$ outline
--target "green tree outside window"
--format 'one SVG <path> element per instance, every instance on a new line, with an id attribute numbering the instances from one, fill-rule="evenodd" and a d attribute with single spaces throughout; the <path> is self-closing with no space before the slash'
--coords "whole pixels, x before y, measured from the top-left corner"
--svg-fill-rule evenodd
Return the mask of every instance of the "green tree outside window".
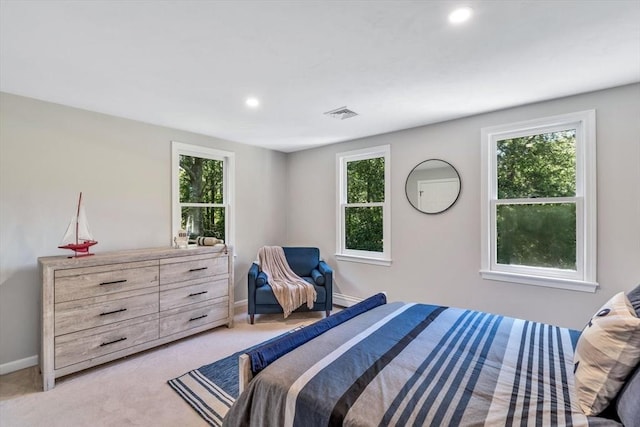
<path id="1" fill-rule="evenodd" d="M 385 166 L 383 157 L 352 161 L 347 163 L 347 204 L 345 208 L 345 231 L 346 249 L 376 252 L 383 252 L 383 208 L 380 204 L 384 202 L 385 192 Z"/>
<path id="2" fill-rule="evenodd" d="M 224 162 L 220 160 L 209 159 L 184 155 L 179 155 L 179 186 L 181 209 L 181 227 L 188 231 L 190 240 L 194 239 L 199 236 L 214 237 L 225 240 L 224 172 Z"/>
<path id="3" fill-rule="evenodd" d="M 576 202 L 566 199 L 576 196 L 576 129 L 560 131 L 508 139 L 497 141 L 497 176 L 498 202 L 496 206 L 497 260 L 498 264 L 524 265 L 528 266 L 576 270 Z"/>

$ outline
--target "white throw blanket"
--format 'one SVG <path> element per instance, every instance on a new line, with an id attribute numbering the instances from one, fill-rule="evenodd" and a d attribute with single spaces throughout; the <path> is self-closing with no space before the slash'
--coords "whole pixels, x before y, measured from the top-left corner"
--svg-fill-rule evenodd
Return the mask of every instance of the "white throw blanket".
<path id="1" fill-rule="evenodd" d="M 288 317 L 291 313 L 306 302 L 308 307 L 312 309 L 317 296 L 314 287 L 309 283 L 295 274 L 289 266 L 281 246 L 263 246 L 258 253 L 258 259 L 260 264 L 260 268 L 267 276 L 268 281 L 278 302 L 283 309 L 284 317 Z"/>

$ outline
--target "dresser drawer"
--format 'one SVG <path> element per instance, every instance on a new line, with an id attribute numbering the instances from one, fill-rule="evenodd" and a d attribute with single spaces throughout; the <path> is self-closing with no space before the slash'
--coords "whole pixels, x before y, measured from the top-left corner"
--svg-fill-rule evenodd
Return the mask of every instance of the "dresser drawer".
<path id="1" fill-rule="evenodd" d="M 158 315 L 155 314 L 100 327 L 55 337 L 55 368 L 59 369 L 66 366 L 85 361 L 130 347 L 157 339 L 158 335 Z"/>
<path id="2" fill-rule="evenodd" d="M 161 313 L 160 324 L 160 337 L 164 337 L 227 318 L 229 314 L 229 303 L 228 298 L 224 297 L 219 299 L 212 303 L 212 301 L 206 301 L 181 308 Z"/>
<path id="3" fill-rule="evenodd" d="M 55 328 L 54 335 L 56 336 L 130 319 L 158 312 L 159 304 L 157 291 L 149 293 L 149 289 L 143 289 L 104 296 L 55 304 Z"/>
<path id="4" fill-rule="evenodd" d="M 228 278 L 219 278 L 217 277 L 200 279 L 177 283 L 177 285 L 186 285 L 167 289 L 161 288 L 160 295 L 160 311 L 164 311 L 207 300 L 228 296 Z"/>
<path id="5" fill-rule="evenodd" d="M 103 266 L 71 269 L 56 271 L 55 278 L 54 301 L 57 303 L 110 294 L 118 292 L 158 286 L 159 280 L 158 275 L 159 271 L 158 260 L 142 262 L 114 264 Z"/>
<path id="6" fill-rule="evenodd" d="M 160 284 L 167 284 L 217 275 L 223 275 L 228 274 L 228 255 L 213 257 L 210 255 L 201 255 L 199 256 L 185 256 L 160 260 Z"/>

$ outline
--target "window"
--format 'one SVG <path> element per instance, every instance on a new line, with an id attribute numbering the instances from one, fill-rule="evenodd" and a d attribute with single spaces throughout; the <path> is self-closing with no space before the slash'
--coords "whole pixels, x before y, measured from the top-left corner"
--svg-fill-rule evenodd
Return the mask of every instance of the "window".
<path id="1" fill-rule="evenodd" d="M 389 183 L 390 157 L 390 146 L 383 146 L 337 154 L 338 185 L 337 242 L 336 259 L 386 265 L 390 265 L 390 187 Z"/>
<path id="2" fill-rule="evenodd" d="M 215 237 L 223 240 L 228 244 L 233 244 L 234 234 L 232 209 L 233 195 L 234 153 L 212 149 L 204 147 L 172 142 L 172 196 L 173 204 L 172 227 L 172 235 L 176 236 L 180 228 L 187 230 L 190 243 L 195 243 L 195 238 L 199 236 Z"/>
<path id="3" fill-rule="evenodd" d="M 482 277 L 489 279 L 594 292 L 596 287 L 596 198 L 595 175 L 595 111 L 591 110 L 519 123 L 482 129 L 483 158 L 482 233 Z"/>

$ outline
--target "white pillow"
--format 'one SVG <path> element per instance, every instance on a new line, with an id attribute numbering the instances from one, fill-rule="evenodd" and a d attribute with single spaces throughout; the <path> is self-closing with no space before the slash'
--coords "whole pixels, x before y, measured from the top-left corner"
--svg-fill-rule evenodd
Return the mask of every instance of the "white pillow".
<path id="1" fill-rule="evenodd" d="M 633 307 L 623 292 L 615 295 L 596 313 L 585 327 L 578 341 L 574 357 L 576 388 L 579 404 L 585 415 L 599 415 L 617 395 L 629 375 L 637 365 L 640 360 L 640 321 Z"/>

